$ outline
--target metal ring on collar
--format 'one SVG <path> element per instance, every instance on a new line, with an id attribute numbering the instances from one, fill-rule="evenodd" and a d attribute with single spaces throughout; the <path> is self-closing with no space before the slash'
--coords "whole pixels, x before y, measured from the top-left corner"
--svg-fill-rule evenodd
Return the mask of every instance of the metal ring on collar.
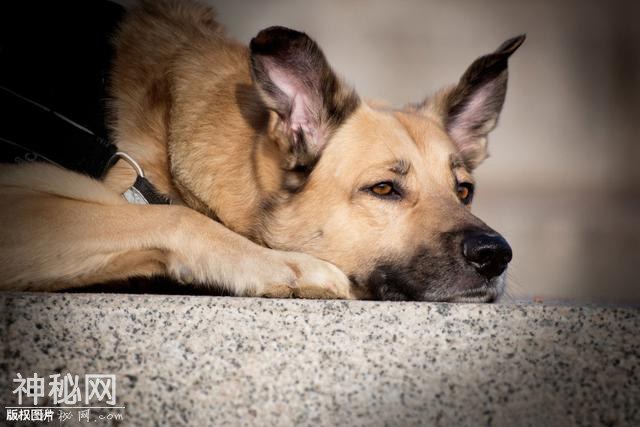
<path id="1" fill-rule="evenodd" d="M 110 160 L 110 164 L 116 156 L 124 160 L 131 166 L 135 169 L 136 173 L 141 177 L 145 177 L 143 170 L 139 164 L 130 156 L 127 153 L 123 152 L 116 152 L 112 157 L 111 162 Z"/>

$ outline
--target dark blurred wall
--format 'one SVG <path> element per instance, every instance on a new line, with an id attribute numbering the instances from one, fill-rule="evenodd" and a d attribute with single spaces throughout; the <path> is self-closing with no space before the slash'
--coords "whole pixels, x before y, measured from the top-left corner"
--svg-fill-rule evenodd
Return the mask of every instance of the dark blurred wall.
<path id="1" fill-rule="evenodd" d="M 279 24 L 303 30 L 317 40 L 336 69 L 355 85 L 361 95 L 399 105 L 420 100 L 444 85 L 455 82 L 475 57 L 493 50 L 505 39 L 525 31 L 529 38 L 510 62 L 510 85 L 500 125 L 490 140 L 491 157 L 478 169 L 478 192 L 474 209 L 477 214 L 506 235 L 514 247 L 515 258 L 511 270 L 510 294 L 515 297 L 617 297 L 640 299 L 640 282 L 637 271 L 640 261 L 640 23 L 640 1 L 517 1 L 497 0 L 475 1 L 344 1 L 249 0 L 223 1 L 210 0 L 230 35 L 246 43 L 263 27 Z"/>

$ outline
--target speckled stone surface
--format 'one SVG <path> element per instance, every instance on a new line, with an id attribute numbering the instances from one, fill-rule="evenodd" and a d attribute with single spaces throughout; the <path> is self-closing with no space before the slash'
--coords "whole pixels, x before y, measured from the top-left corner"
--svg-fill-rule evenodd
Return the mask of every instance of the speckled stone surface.
<path id="1" fill-rule="evenodd" d="M 117 404 L 125 406 L 122 425 L 314 425 L 410 426 L 415 425 L 534 425 L 640 425 L 640 309 L 533 305 L 470 305 L 247 299 L 243 298 L 86 294 L 0 294 L 0 367 L 1 425 L 5 419 L 4 406 L 16 404 L 11 381 L 17 372 L 47 375 L 57 372 L 79 374 L 104 373 L 117 375 Z"/>

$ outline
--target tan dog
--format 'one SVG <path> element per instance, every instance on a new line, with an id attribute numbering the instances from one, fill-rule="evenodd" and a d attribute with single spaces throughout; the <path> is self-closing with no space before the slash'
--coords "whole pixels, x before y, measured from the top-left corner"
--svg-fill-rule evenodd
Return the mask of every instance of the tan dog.
<path id="1" fill-rule="evenodd" d="M 149 1 L 127 15 L 116 40 L 117 54 L 112 74 L 112 126 L 118 148 L 137 160 L 154 186 L 173 200 L 173 205 L 130 205 L 121 195 L 135 179 L 135 172 L 128 163 L 119 160 L 102 182 L 51 165 L 1 166 L 0 190 L 5 208 L 1 213 L 0 275 L 3 290 L 56 290 L 139 276 L 166 275 L 181 282 L 220 286 L 237 295 L 285 297 L 402 299 L 454 301 L 493 301 L 501 294 L 511 250 L 505 240 L 469 212 L 473 191 L 472 170 L 486 157 L 487 134 L 495 127 L 507 90 L 507 59 L 524 41 L 524 35 L 507 41 L 494 52 L 476 60 L 457 84 L 420 103 L 397 110 L 369 105 L 334 74 L 318 46 L 305 34 L 277 26 L 262 30 L 247 48 L 226 38 L 207 7 L 176 1 Z"/>

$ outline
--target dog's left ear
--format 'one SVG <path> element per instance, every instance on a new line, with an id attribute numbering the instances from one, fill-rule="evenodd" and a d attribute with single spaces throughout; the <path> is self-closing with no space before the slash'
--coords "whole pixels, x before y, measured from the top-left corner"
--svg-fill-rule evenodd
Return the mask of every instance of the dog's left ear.
<path id="1" fill-rule="evenodd" d="M 521 35 L 505 41 L 495 52 L 476 59 L 463 75 L 457 85 L 436 95 L 433 99 L 426 102 L 424 108 L 433 110 L 442 118 L 445 128 L 456 145 L 465 164 L 470 169 L 475 169 L 487 156 L 487 136 L 495 127 L 505 99 L 508 76 L 508 59 L 521 45 L 525 39 L 525 35 Z"/>
<path id="2" fill-rule="evenodd" d="M 295 157 L 296 166 L 309 166 L 313 164 L 335 130 L 359 105 L 359 99 L 355 92 L 341 81 L 334 73 L 321 50 L 313 40 L 303 33 L 282 27 L 270 27 L 260 32 L 250 43 L 252 78 L 266 106 L 276 112 L 289 142 L 289 149 Z"/>

